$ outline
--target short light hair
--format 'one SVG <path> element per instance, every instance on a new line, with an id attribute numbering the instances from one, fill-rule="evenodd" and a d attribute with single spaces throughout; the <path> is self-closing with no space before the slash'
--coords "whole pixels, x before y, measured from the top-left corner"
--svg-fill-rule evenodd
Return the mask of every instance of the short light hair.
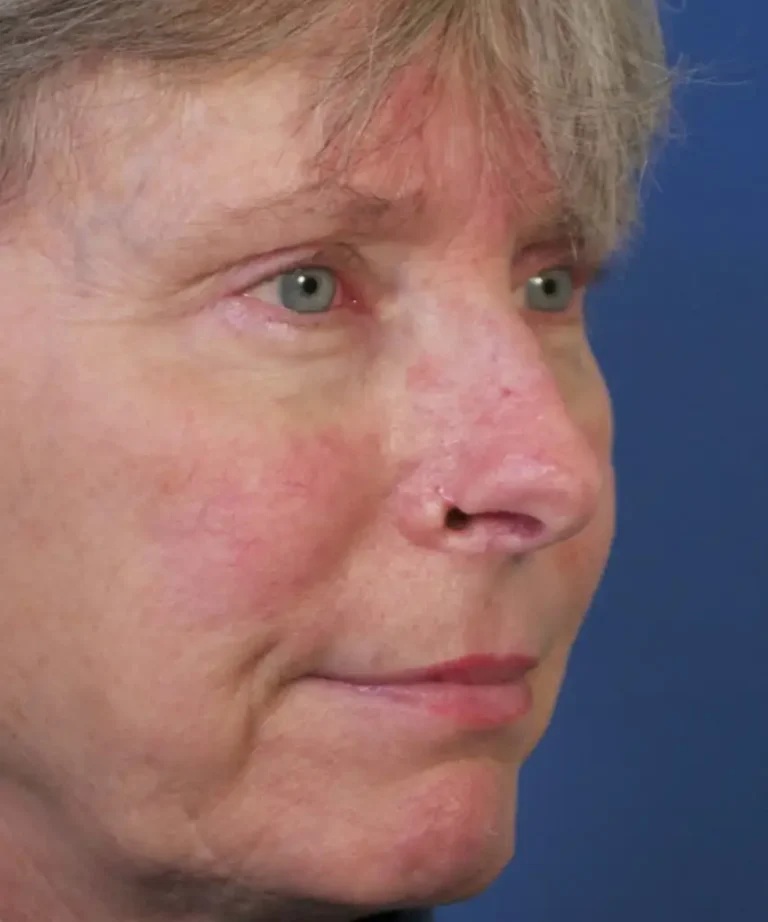
<path id="1" fill-rule="evenodd" d="M 294 58 L 307 63 L 314 55 L 325 77 L 317 101 L 333 101 L 337 128 L 368 120 L 397 74 L 411 63 L 434 62 L 435 75 L 444 62 L 462 60 L 478 110 L 519 111 L 521 104 L 535 128 L 572 215 L 586 241 L 601 252 L 616 248 L 637 216 L 637 190 L 656 136 L 667 120 L 671 80 L 654 0 L 0 0 L 0 195 L 24 188 L 35 163 L 35 114 L 51 89 L 73 68 L 106 66 L 112 61 L 136 61 L 177 77 L 209 75 L 226 68 Z"/>

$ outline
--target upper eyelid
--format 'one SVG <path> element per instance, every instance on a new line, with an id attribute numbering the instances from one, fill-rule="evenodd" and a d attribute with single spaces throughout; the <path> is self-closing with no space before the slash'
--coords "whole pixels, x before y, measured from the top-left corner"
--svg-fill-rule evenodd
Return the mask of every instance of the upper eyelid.
<path id="1" fill-rule="evenodd" d="M 353 269 L 366 269 L 365 260 L 350 247 L 338 245 L 307 249 L 304 255 L 286 253 L 284 259 L 274 257 L 275 266 L 271 269 L 258 271 L 250 267 L 246 267 L 242 283 L 236 286 L 235 292 L 243 293 L 249 289 L 273 281 L 283 275 L 304 268 L 327 269 L 342 275 Z"/>
<path id="2" fill-rule="evenodd" d="M 590 287 L 604 280 L 610 274 L 606 264 L 581 257 L 570 256 L 566 259 L 555 260 L 547 264 L 530 274 L 526 275 L 526 278 L 531 278 L 548 271 L 559 270 L 569 271 L 573 277 L 577 290 L 586 287 Z"/>
<path id="3" fill-rule="evenodd" d="M 579 250 L 565 244 L 554 242 L 550 244 L 543 244 L 528 248 L 517 255 L 515 262 L 526 269 L 537 264 L 540 272 L 559 268 L 575 270 L 584 270 L 595 267 L 595 260 L 590 258 L 583 250 Z"/>
<path id="4" fill-rule="evenodd" d="M 284 274 L 304 267 L 324 268 L 340 273 L 342 282 L 349 281 L 345 277 L 348 272 L 363 272 L 365 279 L 364 288 L 373 283 L 378 288 L 389 287 L 384 279 L 354 246 L 339 242 L 314 246 L 310 245 L 299 254 L 296 248 L 266 258 L 275 265 L 269 268 L 256 269 L 250 261 L 234 270 L 234 280 L 230 273 L 231 294 L 236 296 L 260 285 L 274 280 Z M 606 273 L 604 265 L 591 262 L 574 252 L 574 248 L 553 244 L 544 246 L 531 247 L 510 265 L 512 283 L 514 288 L 539 274 L 556 269 L 563 269 L 572 272 L 578 289 L 602 280 Z"/>

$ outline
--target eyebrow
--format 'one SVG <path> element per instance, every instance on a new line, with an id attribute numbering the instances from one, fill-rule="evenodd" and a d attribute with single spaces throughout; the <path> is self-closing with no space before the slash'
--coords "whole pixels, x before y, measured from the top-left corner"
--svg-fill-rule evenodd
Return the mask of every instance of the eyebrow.
<path id="1" fill-rule="evenodd" d="M 299 212 L 304 215 L 321 215 L 327 221 L 353 232 L 377 234 L 387 230 L 396 229 L 398 224 L 414 221 L 425 213 L 425 198 L 422 192 L 394 199 L 383 198 L 372 193 L 365 193 L 347 185 L 320 181 L 295 188 L 279 195 L 243 206 L 219 206 L 213 220 L 218 223 L 224 218 L 232 224 L 248 223 L 254 215 L 289 213 Z"/>
<path id="2" fill-rule="evenodd" d="M 396 237 L 418 237 L 434 226 L 436 220 L 423 189 L 397 198 L 386 198 L 328 179 L 297 186 L 270 197 L 235 204 L 218 202 L 201 207 L 199 214 L 186 220 L 180 232 L 168 231 L 160 243 L 161 259 L 163 245 L 172 247 L 178 268 L 182 268 L 187 254 L 195 276 L 204 274 L 209 266 L 201 267 L 201 257 L 208 264 L 225 262 L 233 265 L 267 247 L 272 251 L 299 244 L 299 237 L 320 241 L 345 235 L 361 240 L 379 240 Z M 544 213 L 531 218 L 519 235 L 516 248 L 519 254 L 550 245 L 571 246 L 576 253 L 584 249 L 584 241 L 579 223 L 560 201 L 550 205 Z M 296 228 L 296 218 L 301 220 L 300 234 Z"/>
<path id="3" fill-rule="evenodd" d="M 286 224 L 293 218 L 300 216 L 310 237 L 313 228 L 325 232 L 344 232 L 361 237 L 379 237 L 401 232 L 407 227 L 415 228 L 426 219 L 425 197 L 421 193 L 394 199 L 383 198 L 342 184 L 320 181 L 296 187 L 268 198 L 234 204 L 218 202 L 206 208 L 200 216 L 184 227 L 184 240 L 190 242 L 200 237 L 206 242 L 220 234 L 225 238 L 244 230 L 250 231 L 260 224 L 273 231 L 277 229 L 275 225 Z"/>

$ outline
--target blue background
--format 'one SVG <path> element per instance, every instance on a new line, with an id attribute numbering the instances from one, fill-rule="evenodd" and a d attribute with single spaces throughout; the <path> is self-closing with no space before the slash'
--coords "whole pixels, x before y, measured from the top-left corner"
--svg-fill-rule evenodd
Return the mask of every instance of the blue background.
<path id="1" fill-rule="evenodd" d="M 768 922 L 768 265 L 768 2 L 761 0 L 675 0 L 664 16 L 672 60 L 682 55 L 704 68 L 698 82 L 677 93 L 678 126 L 685 134 L 665 148 L 649 192 L 643 231 L 624 269 L 591 297 L 593 340 L 612 389 L 618 421 L 619 534 L 607 576 L 577 646 L 553 726 L 523 772 L 517 857 L 502 877 L 483 896 L 436 912 L 440 922 Z"/>

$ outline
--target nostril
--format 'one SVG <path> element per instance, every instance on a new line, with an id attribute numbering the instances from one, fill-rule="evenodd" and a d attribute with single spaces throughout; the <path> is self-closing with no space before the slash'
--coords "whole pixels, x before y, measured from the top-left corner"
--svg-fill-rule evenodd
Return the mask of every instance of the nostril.
<path id="1" fill-rule="evenodd" d="M 545 527 L 542 521 L 536 517 L 521 513 L 493 512 L 470 515 L 456 507 L 452 507 L 447 513 L 445 519 L 445 527 L 451 531 L 460 532 L 481 529 L 487 530 L 497 535 L 513 535 L 517 540 L 534 541 L 540 539 Z"/>
<path id="2" fill-rule="evenodd" d="M 462 531 L 467 529 L 470 525 L 471 517 L 456 507 L 452 507 L 447 513 L 445 519 L 446 528 L 453 531 Z"/>

